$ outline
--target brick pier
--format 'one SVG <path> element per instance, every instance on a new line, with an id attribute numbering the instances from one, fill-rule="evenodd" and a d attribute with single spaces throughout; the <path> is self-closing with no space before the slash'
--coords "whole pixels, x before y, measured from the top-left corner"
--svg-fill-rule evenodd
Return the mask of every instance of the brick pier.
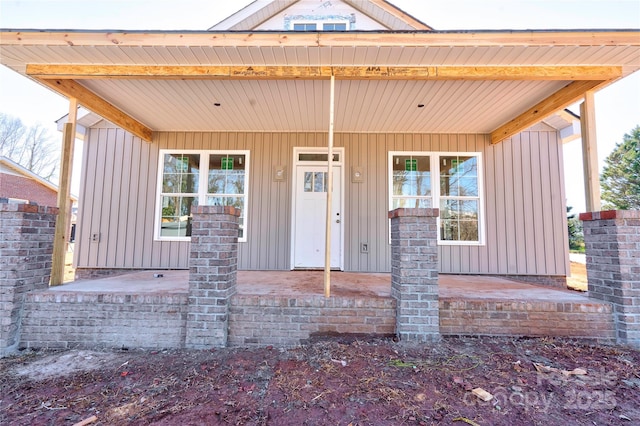
<path id="1" fill-rule="evenodd" d="M 615 210 L 579 214 L 583 222 L 587 261 L 588 289 L 590 297 L 612 303 L 617 342 L 635 347 L 640 349 L 640 211 L 625 211 Z"/>
<path id="2" fill-rule="evenodd" d="M 186 348 L 204 349 L 212 347 L 227 347 L 230 298 L 236 293 L 239 222 L 240 210 L 230 206 L 198 206 L 193 208 L 188 304 L 186 343 Z"/>
<path id="3" fill-rule="evenodd" d="M 411 209 L 399 208 L 388 213 L 391 223 L 391 295 L 397 302 L 396 323 L 396 332 L 401 340 L 426 342 L 440 339 L 439 323 L 438 274 L 437 221 L 439 210 L 417 208 Z"/>
<path id="4" fill-rule="evenodd" d="M 22 320 L 22 314 L 27 293 L 48 288 L 51 271 L 55 223 L 59 209 L 28 204 L 11 204 L 0 201 L 0 357 L 15 351 L 19 346 Z"/>

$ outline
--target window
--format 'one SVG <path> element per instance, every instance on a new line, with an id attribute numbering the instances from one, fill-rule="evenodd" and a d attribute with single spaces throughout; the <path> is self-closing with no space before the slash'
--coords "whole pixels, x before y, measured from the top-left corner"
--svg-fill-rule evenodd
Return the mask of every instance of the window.
<path id="1" fill-rule="evenodd" d="M 293 26 L 293 30 L 296 31 L 316 31 L 316 23 L 294 23 Z"/>
<path id="2" fill-rule="evenodd" d="M 304 192 L 328 192 L 327 172 L 305 172 L 304 177 Z"/>
<path id="3" fill-rule="evenodd" d="M 473 156 L 441 156 L 439 161 L 440 169 L 440 241 L 461 241 L 476 242 L 480 241 L 479 217 L 480 203 L 478 179 L 478 158 Z"/>
<path id="4" fill-rule="evenodd" d="M 432 204 L 431 173 L 430 156 L 398 155 L 393 157 L 392 168 L 392 181 L 391 208 L 430 208 Z"/>
<path id="5" fill-rule="evenodd" d="M 191 235 L 191 208 L 197 205 L 227 205 L 241 209 L 239 241 L 246 241 L 246 221 L 248 170 L 249 151 L 168 151 L 162 150 L 160 157 L 159 190 L 156 235 L 159 240 L 188 240 Z"/>
<path id="6" fill-rule="evenodd" d="M 288 23 L 285 18 L 285 29 L 293 29 L 293 31 L 346 31 L 354 28 L 350 28 L 350 21 L 347 19 L 341 19 L 344 17 L 298 16 L 297 19 L 291 19 Z"/>
<path id="7" fill-rule="evenodd" d="M 390 167 L 390 208 L 423 208 L 438 207 L 440 211 L 438 235 L 440 244 L 483 244 L 482 200 L 481 193 L 480 153 L 418 153 L 389 152 Z"/>
<path id="8" fill-rule="evenodd" d="M 323 26 L 323 31 L 346 31 L 347 29 L 347 24 L 345 23 L 324 23 Z"/>

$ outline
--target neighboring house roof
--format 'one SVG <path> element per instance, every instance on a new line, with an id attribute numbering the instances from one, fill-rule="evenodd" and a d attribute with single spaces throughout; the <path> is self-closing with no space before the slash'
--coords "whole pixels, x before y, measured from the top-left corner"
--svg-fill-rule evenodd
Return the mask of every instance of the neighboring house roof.
<path id="1" fill-rule="evenodd" d="M 331 76 L 335 76 L 335 131 L 357 133 L 486 133 L 496 143 L 541 121 L 583 98 L 586 92 L 598 90 L 640 69 L 640 30 L 441 31 L 260 32 L 216 31 L 86 31 L 4 30 L 0 33 L 1 63 L 67 97 L 73 97 L 90 110 L 139 137 L 151 141 L 153 132 L 174 131 L 327 132 Z M 381 9 L 390 5 L 386 2 L 371 0 L 368 7 Z"/>
<path id="2" fill-rule="evenodd" d="M 211 27 L 208 31 L 251 31 L 274 16 L 292 6 L 301 0 L 256 0 L 234 14 Z M 333 0 L 342 1 L 357 10 L 374 19 L 389 30 L 403 31 L 416 30 L 432 30 L 432 28 L 389 2 L 382 0 Z"/>
<path id="3" fill-rule="evenodd" d="M 27 169 L 19 164 L 4 156 L 0 156 L 0 173 L 7 175 L 19 176 L 19 177 L 28 179 L 56 193 L 58 192 L 58 187 L 47 180 Z M 19 196 L 16 194 L 4 194 L 0 186 L 0 197 L 12 195 L 10 198 L 18 198 L 22 199 L 25 197 Z M 72 194 L 70 197 L 73 202 L 78 201 L 78 197 Z M 27 193 L 25 195 L 26 199 L 28 199 Z"/>

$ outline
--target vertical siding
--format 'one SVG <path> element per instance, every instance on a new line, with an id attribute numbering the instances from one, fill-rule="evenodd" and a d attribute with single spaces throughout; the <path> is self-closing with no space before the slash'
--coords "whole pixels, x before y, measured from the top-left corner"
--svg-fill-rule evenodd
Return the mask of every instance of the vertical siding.
<path id="1" fill-rule="evenodd" d="M 387 212 L 388 208 L 388 151 L 434 151 L 481 152 L 484 184 L 484 217 L 486 244 L 482 246 L 440 246 L 441 272 L 448 273 L 551 275 L 565 275 L 568 271 L 566 225 L 561 146 L 556 133 L 543 126 L 533 131 L 524 132 L 500 144 L 490 145 L 488 135 L 439 134 L 336 134 L 334 145 L 345 148 L 344 169 L 345 204 L 343 210 L 345 230 L 344 260 L 345 270 L 379 272 L 390 271 L 390 255 Z M 153 241 L 159 149 L 250 150 L 247 234 L 248 242 L 240 244 L 239 265 L 241 269 L 266 270 L 290 269 L 293 147 L 326 146 L 326 133 L 266 133 L 160 132 L 152 144 L 146 143 L 119 129 L 96 128 L 91 130 L 84 152 L 83 180 L 77 261 L 78 267 L 107 268 L 188 268 L 189 242 Z M 273 180 L 273 168 L 280 165 L 286 166 L 287 180 L 278 182 Z M 365 180 L 361 183 L 351 183 L 352 167 L 362 167 Z M 92 233 L 101 233 L 101 242 L 90 242 Z M 360 253 L 360 243 L 368 243 L 369 253 Z"/>

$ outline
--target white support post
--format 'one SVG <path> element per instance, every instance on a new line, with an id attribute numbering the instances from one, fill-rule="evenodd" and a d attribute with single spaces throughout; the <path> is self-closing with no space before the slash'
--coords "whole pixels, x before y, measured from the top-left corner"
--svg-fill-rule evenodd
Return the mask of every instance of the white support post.
<path id="1" fill-rule="evenodd" d="M 64 124 L 63 133 L 63 140 L 61 158 L 60 175 L 57 200 L 59 211 L 56 222 L 52 260 L 51 281 L 51 285 L 59 285 L 63 283 L 64 279 L 64 270 L 66 254 L 70 231 L 71 205 L 70 194 L 75 135 L 76 131 L 77 110 L 78 104 L 77 99 L 70 98 L 68 122 Z"/>
<path id="2" fill-rule="evenodd" d="M 580 105 L 581 125 L 581 134 L 583 154 L 583 162 L 586 208 L 587 212 L 601 211 L 600 185 L 598 159 L 595 114 L 594 94 L 591 90 L 585 93 L 584 102 Z"/>
<path id="3" fill-rule="evenodd" d="M 326 298 L 330 297 L 330 280 L 331 258 L 331 237 L 332 215 L 333 174 L 333 150 L 334 128 L 334 107 L 335 85 L 335 76 L 331 74 L 330 87 L 330 99 L 329 122 L 328 145 L 328 153 L 327 160 L 328 164 L 327 177 L 326 230 L 325 245 L 325 259 L 324 282 L 324 294 Z"/>

